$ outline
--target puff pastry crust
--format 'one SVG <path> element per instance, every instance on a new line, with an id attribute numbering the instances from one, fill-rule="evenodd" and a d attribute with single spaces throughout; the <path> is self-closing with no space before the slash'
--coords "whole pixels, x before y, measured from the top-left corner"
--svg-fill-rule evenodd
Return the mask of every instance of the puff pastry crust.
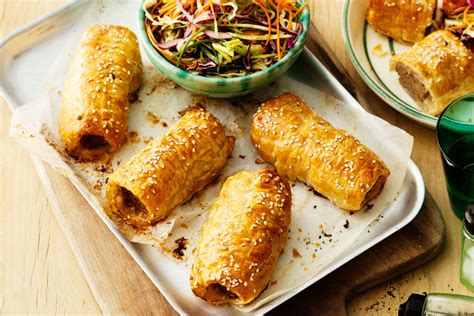
<path id="1" fill-rule="evenodd" d="M 415 45 L 407 52 L 394 56 L 391 60 L 391 70 L 398 72 L 400 82 L 407 92 L 416 102 L 422 111 L 435 116 L 439 115 L 449 103 L 466 94 L 474 91 L 474 53 L 469 50 L 457 37 L 450 32 L 445 30 L 440 30 L 432 33 L 423 40 Z"/>
<path id="2" fill-rule="evenodd" d="M 191 108 L 183 116 L 169 131 L 151 142 L 127 162 L 123 164 L 110 176 L 106 188 L 106 196 L 112 211 L 130 225 L 138 229 L 142 229 L 153 225 L 167 216 L 171 210 L 189 200 L 192 195 L 203 188 L 219 175 L 232 151 L 235 139 L 225 135 L 224 129 L 217 119 L 202 108 Z"/>
<path id="3" fill-rule="evenodd" d="M 275 165 L 278 173 L 293 180 L 297 179 L 304 182 L 343 209 L 354 211 L 360 210 L 366 202 L 378 196 L 382 190 L 390 172 L 382 160 L 373 152 L 344 130 L 334 128 L 328 122 L 321 118 L 299 97 L 290 93 L 285 93 L 262 104 L 254 115 L 251 130 L 251 141 L 263 159 Z"/>
<path id="4" fill-rule="evenodd" d="M 127 28 L 121 26 L 107 25 L 94 25 L 85 32 L 69 64 L 66 82 L 62 94 L 62 99 L 59 117 L 59 133 L 67 151 L 72 157 L 86 161 L 98 159 L 107 153 L 117 150 L 121 144 L 127 130 L 128 122 L 128 99 L 130 94 L 137 90 L 141 82 L 142 64 L 138 42 L 134 33 Z"/>
<path id="5" fill-rule="evenodd" d="M 190 279 L 192 291 L 202 299 L 214 304 L 231 303 L 241 305 L 250 303 L 266 288 L 278 258 L 283 249 L 287 239 L 289 226 L 291 219 L 291 190 L 286 180 L 277 174 L 274 169 L 267 168 L 256 171 L 242 171 L 228 178 L 224 184 L 218 199 L 211 208 L 206 222 L 203 227 L 192 269 Z"/>
<path id="6" fill-rule="evenodd" d="M 426 29 L 431 25 L 436 8 L 437 0 L 369 0 L 368 5 L 367 22 L 372 26 L 374 30 L 398 41 L 413 43 L 420 41 L 425 37 Z"/>

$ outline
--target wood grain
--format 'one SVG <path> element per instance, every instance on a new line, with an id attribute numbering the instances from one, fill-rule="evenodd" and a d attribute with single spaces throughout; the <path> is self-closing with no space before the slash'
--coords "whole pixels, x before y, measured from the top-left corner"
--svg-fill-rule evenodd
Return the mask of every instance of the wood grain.
<path id="1" fill-rule="evenodd" d="M 61 188 L 61 194 L 58 198 L 58 208 L 56 216 L 64 231 L 95 298 L 102 312 L 111 315 L 115 315 L 126 312 L 131 315 L 143 315 L 149 313 L 153 309 L 153 315 L 176 315 L 176 313 L 150 280 L 85 200 L 68 179 L 58 173 L 46 165 L 46 172 L 43 185 L 49 197 L 56 195 L 57 190 Z"/>
<path id="2" fill-rule="evenodd" d="M 419 214 L 409 225 L 346 264 L 293 298 L 276 308 L 268 315 L 286 315 L 290 314 L 305 315 L 345 315 L 347 302 L 353 296 L 375 285 L 379 284 L 403 273 L 432 259 L 441 251 L 445 238 L 445 226 L 439 209 L 429 193 L 427 193 L 425 201 Z"/>
<path id="3" fill-rule="evenodd" d="M 0 302 L 0 312 L 5 313 L 100 313 L 99 308 L 88 286 L 45 197 L 28 155 L 11 142 L 8 135 L 10 113 L 3 101 L 0 108 L 1 117 L 0 168 L 2 177 L 0 191 L 0 209 L 1 229 L 0 252 L 1 264 L 0 285 L 2 296 Z M 440 207 L 446 222 L 447 239 L 442 254 L 429 263 L 396 279 L 366 291 L 354 297 L 349 306 L 349 314 L 357 315 L 378 314 L 392 314 L 411 292 L 448 292 L 470 294 L 460 283 L 458 278 L 460 251 L 460 223 L 449 208 L 440 158 L 437 150 L 434 132 L 411 121 L 394 111 L 369 91 L 350 63 L 343 45 L 341 31 L 341 16 L 342 0 L 313 0 L 313 14 L 312 19 L 320 33 L 331 48 L 334 55 L 342 64 L 377 115 L 404 129 L 416 138 L 412 157 L 421 170 L 427 187 Z M 1 23 L 0 36 L 29 20 L 59 5 L 61 1 L 23 1 L 3 0 L 0 4 Z M 156 303 L 148 313 L 160 311 L 160 305 Z"/>
<path id="4" fill-rule="evenodd" d="M 8 135 L 10 123 L 10 110 L 4 101 L 0 100 L 1 131 L 0 136 L 0 224 L 0 314 L 25 313 L 73 313 L 77 312 L 95 314 L 101 312 L 85 280 L 61 228 L 52 212 L 29 155 L 12 142 Z M 32 2 L 7 0 L 0 2 L 0 37 L 27 22 L 61 5 L 61 1 Z M 4 62 L 0 57 L 1 68 Z"/>

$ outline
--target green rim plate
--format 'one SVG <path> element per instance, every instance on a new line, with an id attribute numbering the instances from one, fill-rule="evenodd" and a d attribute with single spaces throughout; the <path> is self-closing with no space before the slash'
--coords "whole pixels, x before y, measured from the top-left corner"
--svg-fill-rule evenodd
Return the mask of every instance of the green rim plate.
<path id="1" fill-rule="evenodd" d="M 409 98 L 401 87 L 398 82 L 389 81 L 387 78 L 396 74 L 389 75 L 390 71 L 388 61 L 381 66 L 381 62 L 369 46 L 368 39 L 372 30 L 365 20 L 365 14 L 360 14 L 356 17 L 362 19 L 357 22 L 359 26 L 363 22 L 362 31 L 362 37 L 355 39 L 351 36 L 351 27 L 353 27 L 349 16 L 351 12 L 356 6 L 358 11 L 363 7 L 365 12 L 367 5 L 366 1 L 349 0 L 345 0 L 343 11 L 342 27 L 345 46 L 351 61 L 362 78 L 371 89 L 382 99 L 393 108 L 402 114 L 428 127 L 435 128 L 438 119 L 421 111 L 415 107 L 413 101 Z M 395 44 L 392 39 L 385 37 L 383 45 L 391 55 L 402 52 L 408 46 Z M 356 46 L 362 46 L 363 52 L 356 53 Z M 374 63 L 380 64 L 375 67 Z M 413 104 L 408 104 L 411 100 Z M 362 6 L 362 1 L 365 6 Z"/>

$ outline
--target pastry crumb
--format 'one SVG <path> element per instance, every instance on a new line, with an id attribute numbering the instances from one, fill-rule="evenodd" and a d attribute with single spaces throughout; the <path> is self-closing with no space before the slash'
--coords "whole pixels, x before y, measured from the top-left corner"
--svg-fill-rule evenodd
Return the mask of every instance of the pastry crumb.
<path id="1" fill-rule="evenodd" d="M 292 249 L 292 254 L 293 258 L 300 258 L 302 257 L 298 250 L 295 248 Z"/>
<path id="2" fill-rule="evenodd" d="M 143 140 L 145 144 L 147 144 L 153 140 L 154 138 L 151 136 L 147 136 L 149 137 L 144 137 Z"/>
<path id="3" fill-rule="evenodd" d="M 346 218 L 346 221 L 344 225 L 343 224 L 344 228 L 347 228 L 345 229 L 349 228 L 349 222 Z"/>
<path id="4" fill-rule="evenodd" d="M 153 124 L 156 124 L 160 122 L 160 117 L 149 111 L 148 111 L 146 116 L 148 121 Z"/>
<path id="5" fill-rule="evenodd" d="M 182 258 L 184 255 L 184 251 L 186 250 L 187 246 L 187 240 L 185 237 L 181 237 L 175 240 L 176 246 L 173 250 L 173 256 L 178 259 L 182 259 Z"/>
<path id="6" fill-rule="evenodd" d="M 135 144 L 140 142 L 140 138 L 138 134 L 138 132 L 134 131 L 129 131 L 127 135 L 127 141 L 130 141 L 131 143 L 135 143 Z"/>

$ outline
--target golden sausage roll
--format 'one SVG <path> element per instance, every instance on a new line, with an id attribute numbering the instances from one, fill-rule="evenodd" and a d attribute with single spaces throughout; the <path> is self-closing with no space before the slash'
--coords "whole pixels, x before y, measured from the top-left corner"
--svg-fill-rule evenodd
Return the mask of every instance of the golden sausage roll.
<path id="1" fill-rule="evenodd" d="M 142 64 L 138 42 L 134 33 L 125 27 L 109 25 L 96 25 L 89 28 L 83 36 L 73 56 L 69 65 L 65 86 L 62 92 L 62 98 L 59 116 L 59 133 L 67 151 L 72 157 L 86 161 L 99 159 L 105 154 L 117 150 L 121 144 L 128 127 L 128 119 L 129 95 L 138 89 L 141 82 Z"/>
<path id="2" fill-rule="evenodd" d="M 440 30 L 429 35 L 423 40 L 415 45 L 407 52 L 394 56 L 391 61 L 391 70 L 398 72 L 400 83 L 411 97 L 414 99 L 422 111 L 435 116 L 439 115 L 449 103 L 466 94 L 474 91 L 474 53 L 469 50 L 457 37 L 448 31 Z"/>
<path id="3" fill-rule="evenodd" d="M 287 181 L 278 175 L 275 170 L 267 168 L 256 171 L 243 171 L 228 178 L 225 182 L 218 198 L 211 208 L 206 222 L 203 227 L 192 268 L 190 279 L 191 288 L 194 293 L 205 301 L 215 304 L 233 303 L 239 305 L 244 305 L 253 301 L 266 288 L 278 258 L 284 247 L 288 236 L 288 229 L 291 219 L 291 190 Z"/>
<path id="4" fill-rule="evenodd" d="M 432 24 L 436 6 L 437 0 L 369 0 L 368 5 L 367 22 L 372 26 L 374 30 L 378 32 L 393 38 L 396 40 L 409 43 L 414 43 L 422 40 L 425 36 L 427 28 Z"/>
<path id="5" fill-rule="evenodd" d="M 265 161 L 274 164 L 279 174 L 302 181 L 333 202 L 340 208 L 353 211 L 360 210 L 366 202 L 378 196 L 382 190 L 390 172 L 382 160 L 373 152 L 355 138 L 343 130 L 334 128 L 326 121 L 318 116 L 302 99 L 290 93 L 285 93 L 262 104 L 254 115 L 251 130 L 251 140 L 258 152 Z"/>
<path id="6" fill-rule="evenodd" d="M 155 224 L 166 217 L 171 210 L 189 200 L 192 195 L 203 188 L 219 175 L 232 151 L 235 139 L 225 135 L 224 129 L 217 119 L 201 108 L 192 108 L 186 112 L 174 127 L 160 137 L 152 141 L 142 150 L 121 166 L 110 176 L 106 188 L 106 196 L 112 211 L 130 225 L 138 229 L 146 228 Z"/>

